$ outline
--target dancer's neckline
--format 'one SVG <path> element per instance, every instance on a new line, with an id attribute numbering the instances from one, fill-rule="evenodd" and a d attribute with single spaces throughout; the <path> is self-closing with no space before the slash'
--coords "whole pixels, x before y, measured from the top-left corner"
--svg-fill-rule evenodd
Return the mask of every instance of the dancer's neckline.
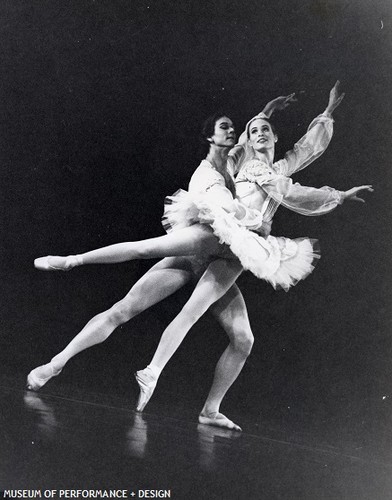
<path id="1" fill-rule="evenodd" d="M 208 164 L 208 167 L 217 171 L 218 171 L 218 170 L 212 161 L 205 159 L 203 161 Z"/>

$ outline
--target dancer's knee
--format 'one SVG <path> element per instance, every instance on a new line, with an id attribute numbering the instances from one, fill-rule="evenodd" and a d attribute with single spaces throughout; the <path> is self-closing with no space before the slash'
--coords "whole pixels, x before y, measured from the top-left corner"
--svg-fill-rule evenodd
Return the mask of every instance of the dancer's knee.
<path id="1" fill-rule="evenodd" d="M 245 357 L 249 356 L 253 347 L 254 339 L 252 332 L 248 328 L 244 328 L 240 327 L 235 330 L 234 335 L 231 340 L 231 343 L 236 352 L 237 352 Z"/>
<path id="2" fill-rule="evenodd" d="M 140 307 L 136 301 L 126 300 L 122 300 L 114 305 L 108 312 L 108 320 L 116 327 L 121 325 L 129 321 L 132 317 L 136 316 L 139 312 Z"/>

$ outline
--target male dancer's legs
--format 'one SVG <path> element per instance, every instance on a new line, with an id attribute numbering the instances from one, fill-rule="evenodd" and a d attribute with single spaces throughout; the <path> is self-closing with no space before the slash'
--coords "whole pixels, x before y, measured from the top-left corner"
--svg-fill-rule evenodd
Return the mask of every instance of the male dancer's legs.
<path id="1" fill-rule="evenodd" d="M 225 395 L 240 373 L 246 360 L 250 353 L 253 345 L 254 339 L 250 325 L 246 306 L 241 292 L 235 283 L 230 289 L 221 299 L 211 306 L 211 311 L 229 337 L 229 344 L 220 358 L 215 369 L 214 377 L 212 385 L 202 410 L 199 416 L 200 423 L 222 427 L 233 428 L 239 430 L 236 425 L 219 412 L 220 405 Z"/>
<path id="2" fill-rule="evenodd" d="M 212 386 L 199 417 L 201 423 L 238 430 L 241 428 L 219 412 L 221 402 L 226 393 L 240 373 L 253 345 L 253 337 L 244 300 L 238 286 L 233 284 L 227 292 L 216 302 L 212 306 L 213 314 L 228 335 L 230 343 L 222 355 L 216 367 Z M 226 261 L 224 267 L 220 263 L 224 260 L 217 260 L 211 264 L 200 280 L 193 295 L 202 302 L 195 309 L 191 309 L 191 313 L 182 311 L 165 331 L 153 359 L 146 369 L 137 372 L 136 377 L 141 389 L 137 409 L 142 411 L 153 394 L 158 378 L 163 368 L 176 350 L 185 336 L 184 327 L 190 327 L 201 315 L 203 310 L 214 297 L 211 270 L 215 267 L 226 270 L 226 282 L 220 280 L 221 291 L 225 289 L 225 284 L 229 283 L 230 279 L 235 279 L 238 268 L 233 268 Z M 192 296 L 187 304 L 188 309 L 192 303 Z M 219 272 L 217 276 L 219 282 Z M 197 299 L 193 304 L 197 304 Z"/>
<path id="3" fill-rule="evenodd" d="M 218 306 L 215 310 L 216 316 L 229 335 L 230 344 L 222 356 L 216 368 L 214 382 L 210 394 L 199 418 L 200 422 L 203 423 L 241 430 L 238 426 L 219 413 L 219 406 L 225 394 L 240 372 L 252 346 L 253 339 L 245 306 L 242 296 L 237 287 L 231 288 L 237 278 L 242 271 L 240 263 L 234 259 L 217 259 L 210 264 L 197 284 L 190 298 L 181 311 L 166 329 L 150 364 L 143 370 L 138 371 L 136 376 L 140 389 L 139 401 L 137 409 L 142 412 L 154 392 L 160 373 L 180 344 L 191 327 L 204 313 L 212 304 L 228 293 L 227 297 Z"/>

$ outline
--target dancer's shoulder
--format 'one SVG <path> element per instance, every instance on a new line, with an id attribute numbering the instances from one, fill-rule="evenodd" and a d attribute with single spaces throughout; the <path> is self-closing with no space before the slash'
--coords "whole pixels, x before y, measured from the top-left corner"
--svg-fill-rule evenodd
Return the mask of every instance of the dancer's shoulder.
<path id="1" fill-rule="evenodd" d="M 221 174 L 214 169 L 208 161 L 203 160 L 197 168 L 193 174 L 190 180 L 189 186 L 189 190 L 192 190 L 194 192 L 198 192 L 207 191 L 209 187 L 218 183 L 225 184 L 224 180 Z"/>

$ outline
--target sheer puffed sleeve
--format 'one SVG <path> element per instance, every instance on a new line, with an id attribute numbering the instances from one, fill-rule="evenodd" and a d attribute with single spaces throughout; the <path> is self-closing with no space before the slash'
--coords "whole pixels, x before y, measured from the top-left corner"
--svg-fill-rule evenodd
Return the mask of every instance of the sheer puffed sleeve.
<path id="1" fill-rule="evenodd" d="M 305 168 L 322 154 L 328 146 L 333 134 L 333 119 L 326 112 L 316 117 L 311 123 L 306 133 L 294 146 L 293 150 L 287 152 L 284 159 L 274 163 L 274 170 L 279 174 L 289 176 L 296 172 Z"/>
<path id="2" fill-rule="evenodd" d="M 283 176 L 268 184 L 264 184 L 263 187 L 267 193 L 271 194 L 271 197 L 287 208 L 303 215 L 312 216 L 317 216 L 326 214 L 333 210 L 339 205 L 343 203 L 343 192 L 328 186 L 317 188 L 302 185 L 298 183 L 293 183 L 292 179 Z"/>

